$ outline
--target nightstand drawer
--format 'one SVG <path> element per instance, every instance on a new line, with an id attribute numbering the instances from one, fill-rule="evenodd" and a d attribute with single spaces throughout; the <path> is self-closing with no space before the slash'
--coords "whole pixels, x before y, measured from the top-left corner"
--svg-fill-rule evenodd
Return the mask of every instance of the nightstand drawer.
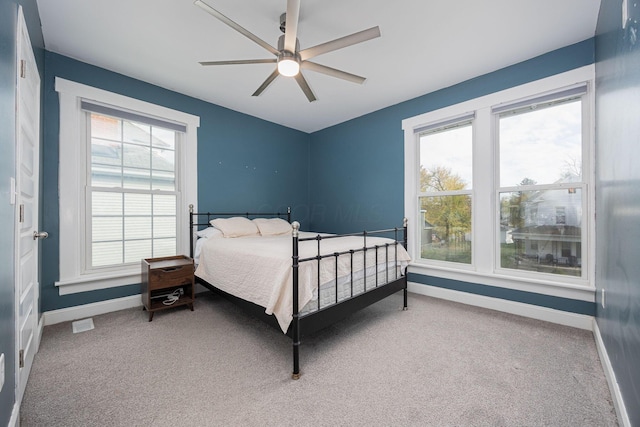
<path id="1" fill-rule="evenodd" d="M 193 264 L 187 264 L 180 266 L 171 266 L 167 267 L 150 269 L 149 274 L 149 290 L 162 289 L 186 283 L 191 283 L 194 270 Z"/>

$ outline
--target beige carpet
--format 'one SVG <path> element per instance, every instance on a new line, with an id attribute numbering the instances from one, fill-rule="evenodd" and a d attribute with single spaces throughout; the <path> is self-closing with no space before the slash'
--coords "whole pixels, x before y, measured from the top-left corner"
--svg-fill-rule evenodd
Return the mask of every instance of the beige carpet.
<path id="1" fill-rule="evenodd" d="M 301 342 L 302 378 L 296 381 L 291 380 L 291 343 L 282 333 L 246 315 L 224 299 L 207 293 L 199 295 L 193 312 L 183 308 L 156 313 L 153 322 L 147 322 L 147 314 L 138 308 L 94 317 L 95 329 L 73 335 L 70 322 L 46 327 L 21 407 L 21 426 L 29 426 L 361 426 L 616 426 L 616 416 L 591 332 L 411 294 L 408 312 L 401 311 L 402 297 L 400 292 Z"/>

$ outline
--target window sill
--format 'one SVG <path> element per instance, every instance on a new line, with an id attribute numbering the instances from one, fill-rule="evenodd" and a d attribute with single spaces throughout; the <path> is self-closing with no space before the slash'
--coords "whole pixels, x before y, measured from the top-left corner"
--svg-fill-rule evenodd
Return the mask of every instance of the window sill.
<path id="1" fill-rule="evenodd" d="M 141 283 L 141 274 L 139 268 L 131 268 L 117 273 L 105 274 L 98 274 L 82 275 L 78 277 L 69 278 L 55 282 L 55 286 L 58 287 L 59 295 L 65 295 L 110 288 Z"/>
<path id="2" fill-rule="evenodd" d="M 504 274 L 502 271 L 491 274 L 468 270 L 449 268 L 438 266 L 427 265 L 413 262 L 409 266 L 409 272 L 416 274 L 460 281 L 465 282 L 535 293 L 546 295 L 591 302 L 595 302 L 595 287 L 588 285 L 571 284 L 547 280 L 543 280 L 531 278 L 526 278 Z"/>

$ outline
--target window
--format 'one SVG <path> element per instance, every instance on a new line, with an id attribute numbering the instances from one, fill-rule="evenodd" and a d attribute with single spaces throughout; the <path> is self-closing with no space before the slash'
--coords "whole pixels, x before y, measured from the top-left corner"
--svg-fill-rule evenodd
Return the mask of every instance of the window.
<path id="1" fill-rule="evenodd" d="M 420 258 L 425 259 L 470 264 L 472 257 L 471 251 L 472 185 L 472 120 L 468 116 L 417 130 L 420 162 L 419 171 L 418 195 L 423 231 L 420 236 Z"/>
<path id="2" fill-rule="evenodd" d="M 141 258 L 158 257 L 189 252 L 189 236 L 186 232 L 187 206 L 196 203 L 196 135 L 199 119 L 191 115 L 57 78 L 56 85 L 60 100 L 60 255 L 60 280 L 56 283 L 61 294 L 139 283 Z"/>
<path id="3" fill-rule="evenodd" d="M 593 66 L 588 66 L 403 120 L 405 143 L 405 214 L 409 220 L 409 251 L 413 260 L 410 271 L 419 274 L 583 299 L 592 297 L 574 285 L 591 286 L 594 268 L 589 261 L 593 252 L 594 221 L 592 184 L 593 108 Z"/>
<path id="4" fill-rule="evenodd" d="M 180 197 L 180 183 L 176 179 L 176 162 L 177 152 L 183 132 L 145 123 L 143 118 L 137 121 L 86 111 L 90 140 L 90 171 L 87 197 L 91 200 L 87 205 L 90 242 L 89 248 L 88 269 L 139 262 L 143 258 L 176 255 L 177 219 L 176 213 L 177 201 Z"/>
<path id="5" fill-rule="evenodd" d="M 498 196 L 501 206 L 510 206 L 509 215 L 500 215 L 500 227 L 512 236 L 511 242 L 500 241 L 500 267 L 557 275 L 582 276 L 582 259 L 577 257 L 582 241 L 582 213 L 585 184 L 582 171 L 583 135 L 583 97 L 586 93 L 586 84 L 574 87 L 513 105 L 502 105 L 492 109 L 498 122 L 496 139 L 499 150 L 499 181 Z"/>

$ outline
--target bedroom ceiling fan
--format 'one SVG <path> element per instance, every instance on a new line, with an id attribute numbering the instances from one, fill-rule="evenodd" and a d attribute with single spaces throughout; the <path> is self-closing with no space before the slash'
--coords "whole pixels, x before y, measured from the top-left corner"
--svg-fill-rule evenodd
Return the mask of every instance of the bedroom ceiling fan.
<path id="1" fill-rule="evenodd" d="M 196 0 L 194 4 L 256 43 L 274 55 L 277 58 L 267 59 L 233 60 L 223 61 L 210 61 L 200 62 L 202 66 L 223 65 L 276 63 L 277 67 L 251 96 L 258 96 L 280 75 L 294 78 L 310 102 L 316 101 L 316 97 L 309 86 L 300 69 L 313 71 L 355 83 L 362 84 L 366 79 L 360 76 L 316 63 L 308 60 L 319 55 L 360 43 L 380 36 L 380 31 L 378 26 L 308 48 L 300 50 L 297 34 L 300 0 L 287 0 L 287 7 L 286 12 L 280 16 L 280 29 L 284 34 L 279 37 L 277 49 L 233 21 L 201 0 Z"/>

